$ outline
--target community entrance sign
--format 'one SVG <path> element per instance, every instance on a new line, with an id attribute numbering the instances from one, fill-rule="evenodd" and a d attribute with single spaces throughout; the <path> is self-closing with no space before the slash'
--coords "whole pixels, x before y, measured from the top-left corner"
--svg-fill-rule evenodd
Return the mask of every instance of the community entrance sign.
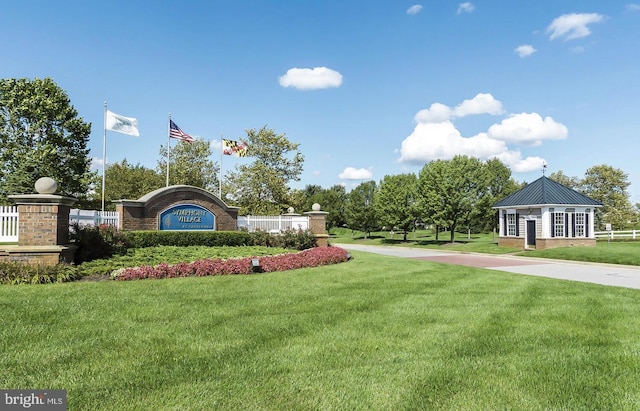
<path id="1" fill-rule="evenodd" d="M 160 221 L 159 228 L 161 230 L 215 230 L 215 215 L 210 211 L 198 205 L 192 204 L 180 204 L 169 208 L 161 213 L 159 221 Z"/>
<path id="2" fill-rule="evenodd" d="M 119 230 L 158 230 L 189 231 L 234 231 L 238 230 L 237 221 L 238 208 L 227 205 L 214 194 L 201 188 L 184 185 L 175 185 L 161 188 L 148 193 L 136 200 L 123 199 L 115 201 L 116 209 L 120 216 Z"/>

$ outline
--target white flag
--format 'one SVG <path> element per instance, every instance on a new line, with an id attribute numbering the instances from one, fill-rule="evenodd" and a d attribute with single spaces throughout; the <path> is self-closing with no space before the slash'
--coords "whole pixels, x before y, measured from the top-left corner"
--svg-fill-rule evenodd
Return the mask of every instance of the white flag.
<path id="1" fill-rule="evenodd" d="M 106 122 L 106 129 L 129 135 L 135 136 L 139 136 L 138 126 L 138 122 L 136 118 L 126 117 L 112 112 L 107 109 Z"/>

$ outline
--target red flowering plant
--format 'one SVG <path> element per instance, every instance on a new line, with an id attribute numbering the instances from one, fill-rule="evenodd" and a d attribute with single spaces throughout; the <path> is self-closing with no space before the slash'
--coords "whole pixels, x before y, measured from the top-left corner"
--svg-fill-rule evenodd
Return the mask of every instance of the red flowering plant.
<path id="1" fill-rule="evenodd" d="M 113 279 L 122 281 L 126 280 L 159 278 L 170 278 L 196 276 L 247 274 L 253 273 L 252 259 L 258 258 L 261 272 L 273 272 L 340 263 L 348 260 L 348 254 L 346 250 L 336 247 L 319 247 L 305 250 L 299 253 L 268 256 L 235 258 L 227 259 L 209 259 L 199 260 L 192 263 L 181 263 L 170 265 L 165 263 L 155 266 L 143 266 L 132 268 L 120 269 L 111 274 Z"/>

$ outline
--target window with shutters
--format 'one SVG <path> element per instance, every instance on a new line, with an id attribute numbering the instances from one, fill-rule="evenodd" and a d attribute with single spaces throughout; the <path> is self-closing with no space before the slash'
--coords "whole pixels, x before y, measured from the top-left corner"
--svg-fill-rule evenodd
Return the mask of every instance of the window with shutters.
<path id="1" fill-rule="evenodd" d="M 565 214 L 561 212 L 555 212 L 554 214 L 553 212 L 554 227 L 554 231 L 555 237 L 564 237 L 565 235 Z"/>
<path id="2" fill-rule="evenodd" d="M 517 236 L 517 221 L 516 214 L 514 213 L 511 213 L 507 214 L 507 235 L 510 236 Z"/>
<path id="3" fill-rule="evenodd" d="M 574 234 L 575 237 L 585 237 L 586 230 L 585 229 L 585 213 L 575 213 L 574 216 L 575 221 Z"/>

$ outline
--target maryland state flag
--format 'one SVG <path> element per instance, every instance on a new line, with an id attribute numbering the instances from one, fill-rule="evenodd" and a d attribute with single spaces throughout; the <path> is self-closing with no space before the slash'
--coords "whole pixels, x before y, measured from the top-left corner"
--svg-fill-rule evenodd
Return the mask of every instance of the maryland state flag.
<path id="1" fill-rule="evenodd" d="M 231 155 L 239 157 L 245 157 L 247 154 L 248 147 L 246 143 L 237 141 L 231 140 L 222 139 L 222 154 L 227 155 Z"/>

